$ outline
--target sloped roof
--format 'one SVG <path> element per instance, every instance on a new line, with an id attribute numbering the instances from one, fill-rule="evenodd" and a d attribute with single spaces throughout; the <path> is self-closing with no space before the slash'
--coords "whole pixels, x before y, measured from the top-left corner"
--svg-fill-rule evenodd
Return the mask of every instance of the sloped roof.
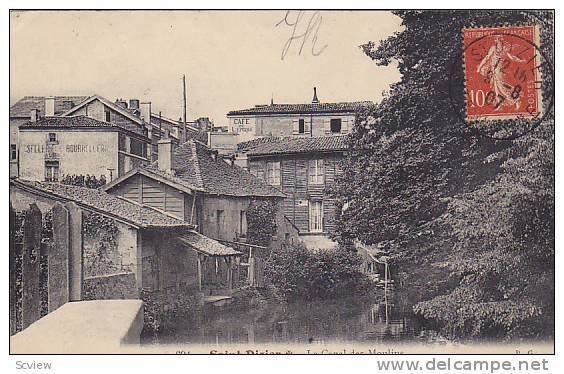
<path id="1" fill-rule="evenodd" d="M 239 110 L 235 110 L 228 112 L 227 116 L 242 115 L 247 115 L 286 114 L 302 114 L 325 113 L 354 113 L 368 106 L 374 105 L 374 103 L 370 101 L 361 101 L 357 102 L 322 103 L 292 104 L 280 104 L 260 105 L 250 108 Z"/>
<path id="2" fill-rule="evenodd" d="M 234 196 L 275 197 L 285 197 L 285 195 L 277 189 L 260 180 L 249 172 L 236 165 L 229 165 L 218 156 L 214 161 L 210 149 L 205 145 L 196 141 L 190 140 L 175 149 L 173 153 L 173 160 L 174 178 L 182 181 L 195 188 L 211 194 Z M 159 171 L 156 165 L 152 165 L 151 169 L 166 176 L 166 173 Z"/>
<path id="3" fill-rule="evenodd" d="M 242 255 L 242 253 L 215 240 L 194 231 L 190 231 L 176 237 L 182 243 L 186 244 L 193 249 L 206 255 L 223 257 L 228 256 L 237 256 Z"/>
<path id="4" fill-rule="evenodd" d="M 98 120 L 93 118 L 82 115 L 77 116 L 63 117 L 47 117 L 35 122 L 27 122 L 21 125 L 20 124 L 20 129 L 35 129 L 33 128 L 41 129 L 50 128 L 54 129 L 87 128 L 115 128 L 146 137 L 141 128 L 132 128 L 117 124 Z"/>
<path id="5" fill-rule="evenodd" d="M 94 95 L 83 101 L 78 105 L 67 111 L 61 114 L 61 116 L 69 116 L 85 105 L 95 100 L 98 100 L 108 107 L 137 123 L 143 126 L 144 121 L 139 117 L 131 113 L 131 112 L 117 104 L 102 97 L 98 95 Z"/>
<path id="6" fill-rule="evenodd" d="M 46 194 L 65 201 L 73 201 L 79 206 L 112 216 L 140 228 L 193 228 L 193 226 L 183 221 L 150 207 L 143 206 L 107 193 L 101 190 L 49 182 L 43 182 L 29 181 L 18 179 L 11 179 L 9 184 L 41 194 Z"/>
<path id="7" fill-rule="evenodd" d="M 39 110 L 41 114 L 45 115 L 45 96 L 25 96 L 10 107 L 10 117 L 29 118 L 31 110 L 35 109 Z M 65 105 L 72 105 L 73 107 L 79 104 L 88 98 L 88 96 L 54 96 L 55 101 L 54 114 L 59 115 L 72 108 Z"/>
<path id="8" fill-rule="evenodd" d="M 189 140 L 174 150 L 172 158 L 174 173 L 172 174 L 158 169 L 158 161 L 147 167 L 140 167 L 111 182 L 103 188 L 107 191 L 137 173 L 153 177 L 180 190 L 191 191 L 197 191 L 208 194 L 244 197 L 277 197 L 282 198 L 286 197 L 281 191 L 259 179 L 244 169 L 236 165 L 229 165 L 218 156 L 215 161 L 212 157 L 211 150 L 204 144 L 193 140 Z"/>
<path id="9" fill-rule="evenodd" d="M 280 138 L 272 137 L 257 139 L 239 144 L 238 148 L 240 152 L 245 152 L 249 156 L 284 154 L 305 153 L 321 152 L 344 151 L 348 149 L 348 141 L 349 137 L 346 135 L 340 135 L 338 136 L 308 137 L 284 137 Z"/>

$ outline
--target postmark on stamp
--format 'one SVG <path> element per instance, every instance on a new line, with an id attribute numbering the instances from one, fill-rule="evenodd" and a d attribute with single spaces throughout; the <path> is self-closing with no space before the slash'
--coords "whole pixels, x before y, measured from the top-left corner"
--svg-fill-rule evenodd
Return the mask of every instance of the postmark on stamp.
<path id="1" fill-rule="evenodd" d="M 509 27 L 463 29 L 466 106 L 466 121 L 483 120 L 495 120 L 525 118 L 536 118 L 543 115 L 541 81 L 540 56 L 535 47 L 539 44 L 539 34 L 537 26 L 507 26 Z"/>

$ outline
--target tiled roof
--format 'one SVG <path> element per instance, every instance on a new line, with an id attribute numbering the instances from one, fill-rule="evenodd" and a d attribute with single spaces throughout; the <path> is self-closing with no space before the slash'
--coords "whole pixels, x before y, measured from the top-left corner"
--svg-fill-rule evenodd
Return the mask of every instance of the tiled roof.
<path id="1" fill-rule="evenodd" d="M 299 114 L 322 113 L 353 113 L 368 106 L 374 105 L 374 103 L 370 101 L 361 101 L 359 102 L 324 103 L 310 104 L 282 104 L 258 105 L 252 108 L 230 111 L 227 116 L 241 115 L 282 114 Z"/>
<path id="2" fill-rule="evenodd" d="M 169 227 L 188 228 L 194 228 L 190 224 L 149 207 L 143 206 L 123 199 L 107 193 L 101 190 L 56 183 L 29 181 L 18 179 L 10 180 L 10 183 L 24 189 L 29 189 L 41 193 L 45 193 L 59 198 L 66 201 L 73 201 L 78 205 L 112 216 L 141 228 L 165 228 Z"/>
<path id="3" fill-rule="evenodd" d="M 190 231 L 177 237 L 181 242 L 187 244 L 191 247 L 197 251 L 205 254 L 211 256 L 238 256 L 242 254 L 242 253 L 215 240 L 194 231 Z"/>
<path id="4" fill-rule="evenodd" d="M 143 133 L 141 128 L 135 129 L 108 122 L 102 121 L 82 115 L 77 116 L 65 117 L 47 117 L 35 122 L 27 122 L 21 125 L 20 124 L 20 129 L 47 128 L 59 129 L 64 128 L 117 128 L 143 136 L 147 136 Z"/>
<path id="5" fill-rule="evenodd" d="M 273 137 L 261 138 L 239 144 L 237 149 L 241 152 L 245 152 L 249 156 L 303 153 L 320 152 L 343 151 L 348 149 L 348 139 L 350 138 L 346 135 L 338 136 L 310 137 Z"/>
<path id="6" fill-rule="evenodd" d="M 162 171 L 161 172 L 155 164 L 146 170 L 156 173 L 177 183 L 181 183 L 189 188 L 199 190 L 211 194 L 234 196 L 265 197 L 285 197 L 285 195 L 277 189 L 260 180 L 249 172 L 236 165 L 229 165 L 219 157 L 214 160 L 208 147 L 200 142 L 190 140 L 175 149 L 173 153 L 173 161 L 174 177 Z"/>
<path id="7" fill-rule="evenodd" d="M 42 115 L 45 115 L 45 96 L 26 96 L 10 107 L 10 117 L 22 117 L 29 118 L 31 110 L 35 109 L 39 110 Z M 55 102 L 54 114 L 58 115 L 71 109 L 71 102 L 73 107 L 77 105 L 88 98 L 88 96 L 54 96 Z"/>
<path id="8" fill-rule="evenodd" d="M 61 116 L 72 116 L 77 110 L 86 105 L 96 100 L 100 101 L 101 103 L 126 117 L 135 122 L 141 125 L 144 125 L 144 121 L 142 119 L 125 108 L 105 98 L 98 95 L 93 95 L 83 101 L 78 105 L 67 111 L 61 114 Z"/>

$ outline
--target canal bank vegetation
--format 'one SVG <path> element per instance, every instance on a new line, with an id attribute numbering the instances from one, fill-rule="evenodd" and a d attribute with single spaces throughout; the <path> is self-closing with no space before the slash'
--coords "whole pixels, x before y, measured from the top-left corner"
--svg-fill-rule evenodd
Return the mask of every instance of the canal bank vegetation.
<path id="1" fill-rule="evenodd" d="M 373 289 L 373 286 L 366 276 L 360 271 L 361 259 L 357 253 L 340 248 L 333 250 L 309 250 L 302 246 L 286 246 L 272 251 L 270 256 L 265 263 L 265 278 L 278 299 L 286 301 L 292 301 L 302 299 L 322 299 L 346 297 L 367 292 Z"/>
<path id="2" fill-rule="evenodd" d="M 551 77 L 550 64 L 553 60 L 553 13 L 546 11 L 473 11 L 442 12 L 398 11 L 404 30 L 378 43 L 370 42 L 363 46 L 364 51 L 378 66 L 397 64 L 401 76 L 378 106 L 361 113 L 351 135 L 350 151 L 343 167 L 344 173 L 332 192 L 343 209 L 333 237 L 342 243 L 357 241 L 385 248 L 406 291 L 411 293 L 413 310 L 451 338 L 531 338 L 552 339 L 554 332 L 554 122 L 551 112 L 544 117 L 537 128 L 513 140 L 498 141 L 475 133 L 464 122 L 464 106 L 454 106 L 452 102 L 464 102 L 464 66 L 461 59 L 463 48 L 461 34 L 462 28 L 505 25 L 534 24 L 540 27 L 540 50 L 549 63 L 538 67 L 543 77 Z M 549 83 L 542 85 L 544 107 L 550 109 L 551 88 Z M 526 126 L 522 119 L 512 121 L 511 126 Z"/>

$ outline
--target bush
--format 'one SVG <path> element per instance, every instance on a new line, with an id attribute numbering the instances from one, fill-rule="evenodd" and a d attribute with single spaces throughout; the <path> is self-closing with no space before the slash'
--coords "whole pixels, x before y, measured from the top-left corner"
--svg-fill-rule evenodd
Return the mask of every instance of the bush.
<path id="1" fill-rule="evenodd" d="M 265 264 L 265 278 L 281 297 L 287 300 L 320 298 L 320 299 L 352 295 L 356 293 L 366 292 L 369 288 L 369 281 L 365 275 L 360 272 L 361 259 L 356 253 L 341 249 L 330 251 L 312 251 L 300 246 L 287 246 L 272 252 L 270 257 Z"/>

